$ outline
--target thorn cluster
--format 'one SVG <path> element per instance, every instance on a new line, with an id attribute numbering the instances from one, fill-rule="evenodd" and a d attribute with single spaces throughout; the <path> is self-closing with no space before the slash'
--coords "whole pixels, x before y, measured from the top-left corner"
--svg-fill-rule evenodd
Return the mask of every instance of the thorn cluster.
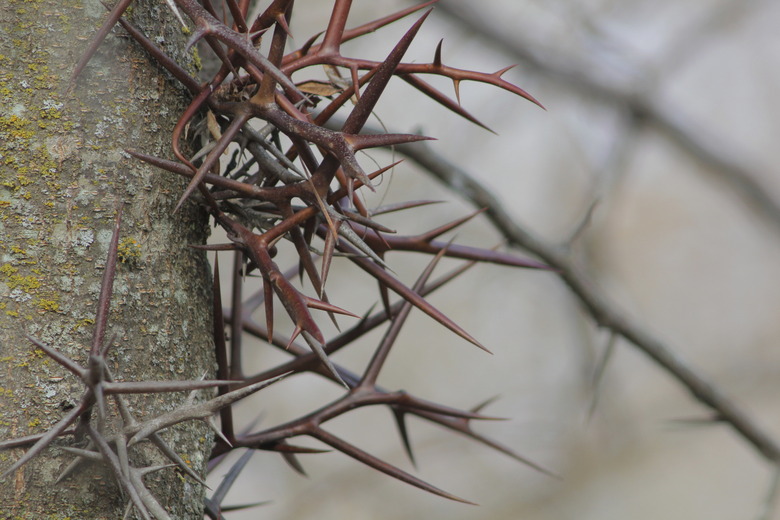
<path id="1" fill-rule="evenodd" d="M 293 468 L 303 473 L 299 455 L 321 451 L 290 444 L 292 437 L 309 436 L 373 468 L 419 488 L 450 499 L 467 502 L 373 456 L 322 427 L 327 421 L 362 406 L 386 406 L 392 413 L 409 457 L 414 461 L 405 420 L 409 414 L 440 425 L 542 470 L 536 465 L 473 430 L 471 421 L 493 419 L 475 410 L 460 410 L 377 385 L 377 378 L 413 306 L 459 336 L 487 351 L 478 341 L 426 300 L 426 296 L 480 261 L 519 267 L 544 268 L 540 263 L 497 251 L 455 244 L 439 238 L 470 220 L 474 214 L 418 235 L 400 235 L 375 220 L 384 213 L 412 209 L 432 201 L 415 201 L 385 208 L 369 209 L 360 197 L 362 187 L 373 191 L 373 182 L 396 164 L 366 173 L 356 157 L 358 150 L 399 145 L 429 139 L 415 134 L 364 134 L 360 133 L 392 77 L 399 77 L 423 94 L 470 121 L 485 127 L 460 105 L 459 86 L 465 80 L 496 86 L 536 103 L 529 94 L 501 78 L 506 69 L 487 74 L 445 66 L 440 41 L 431 63 L 404 63 L 403 57 L 431 10 L 418 18 L 382 62 L 342 55 L 342 45 L 434 4 L 428 1 L 352 29 L 346 29 L 351 0 L 336 0 L 325 30 L 292 52 L 285 52 L 291 33 L 293 0 L 275 0 L 255 19 L 248 18 L 249 0 L 224 0 L 225 21 L 209 0 L 165 0 L 183 25 L 185 15 L 194 26 L 189 46 L 204 41 L 219 62 L 219 71 L 202 84 L 123 17 L 132 0 L 119 1 L 75 68 L 71 87 L 111 28 L 118 23 L 193 96 L 172 132 L 172 160 L 128 150 L 136 158 L 190 180 L 175 209 L 191 199 L 203 206 L 226 232 L 231 243 L 200 248 L 234 250 L 232 306 L 223 311 L 218 274 L 214 278 L 214 337 L 218 367 L 217 381 L 115 383 L 106 365 L 104 337 L 115 266 L 119 224 L 118 216 L 99 302 L 94 338 L 87 369 L 33 338 L 29 339 L 84 382 L 85 391 L 80 404 L 44 435 L 1 443 L 0 448 L 33 445 L 6 473 L 11 473 L 43 450 L 56 437 L 69 434 L 88 436 L 87 449 L 68 448 L 79 460 L 101 460 L 111 468 L 130 501 L 143 518 L 168 518 L 167 514 L 143 485 L 142 475 L 157 468 L 135 468 L 128 463 L 127 450 L 145 438 L 155 443 L 174 465 L 201 481 L 159 437 L 158 431 L 185 420 L 209 420 L 219 413 L 219 434 L 211 456 L 216 464 L 230 449 L 249 448 L 206 504 L 206 515 L 221 519 L 223 497 L 255 449 L 278 451 Z M 314 372 L 347 388 L 344 396 L 332 403 L 278 426 L 235 433 L 231 405 L 285 376 Z M 335 314 L 358 316 L 329 302 L 325 286 L 334 257 L 343 257 L 377 281 L 383 310 L 368 312 L 353 326 L 327 339 L 312 309 L 325 311 L 335 324 Z M 194 390 L 217 386 L 217 396 L 200 404 L 189 403 L 175 411 L 139 423 L 124 405 L 122 394 Z M 253 335 L 288 353 L 293 359 L 255 374 L 246 374 L 241 361 L 241 334 Z M 356 373 L 332 362 L 329 356 L 384 324 L 388 327 L 366 368 Z M 385 257 L 390 250 L 431 254 L 432 260 L 412 287 L 393 276 Z M 298 266 L 288 273 L 274 262 L 280 240 L 287 239 L 298 254 Z M 122 429 L 110 436 L 103 432 L 107 398 L 114 400 L 122 419 Z M 465 266 L 430 282 L 434 267 L 443 256 L 468 260 Z M 274 305 L 281 304 L 295 328 L 287 339 L 274 332 Z M 454 84 L 454 99 L 421 79 L 425 74 L 449 78 Z M 255 271 L 261 282 L 254 297 L 242 299 L 243 285 L 258 279 L 244 276 Z M 340 110 L 350 110 L 340 131 L 325 125 Z M 291 79 L 324 67 L 329 81 Z M 307 294 L 292 282 L 296 272 L 310 281 L 312 294 Z M 257 323 L 252 316 L 262 304 L 265 323 Z M 262 38 L 269 40 L 266 54 L 259 51 Z M 231 164 L 223 166 L 221 158 L 232 152 Z M 230 342 L 225 338 L 225 326 L 231 326 Z"/>

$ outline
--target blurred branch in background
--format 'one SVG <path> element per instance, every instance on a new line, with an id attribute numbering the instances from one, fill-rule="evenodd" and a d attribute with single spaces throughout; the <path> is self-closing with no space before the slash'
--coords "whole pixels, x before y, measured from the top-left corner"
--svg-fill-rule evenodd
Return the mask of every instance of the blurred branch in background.
<path id="1" fill-rule="evenodd" d="M 771 196 L 761 180 L 762 176 L 756 167 L 738 153 L 722 136 L 712 135 L 708 128 L 691 120 L 682 107 L 658 99 L 652 94 L 658 90 L 656 82 L 675 77 L 665 69 L 655 70 L 642 69 L 637 63 L 623 61 L 616 68 L 627 71 L 621 79 L 605 72 L 604 66 L 595 61 L 587 62 L 562 55 L 551 47 L 543 47 L 529 38 L 524 38 L 522 31 L 510 31 L 495 22 L 495 15 L 466 2 L 440 2 L 436 10 L 464 29 L 476 33 L 483 42 L 518 59 L 541 75 L 582 96 L 589 96 L 597 98 L 626 114 L 635 126 L 645 125 L 660 133 L 706 167 L 706 171 L 728 184 L 732 191 L 743 199 L 746 205 L 769 222 L 780 232 L 780 204 Z M 656 61 L 666 67 L 677 68 L 700 47 L 705 45 L 725 20 L 733 24 L 767 2 L 754 0 L 750 2 L 737 2 L 727 1 L 707 11 L 696 27 L 679 32 L 681 36 L 673 41 L 665 55 Z"/>
<path id="2" fill-rule="evenodd" d="M 497 18 L 510 21 L 509 9 L 489 9 L 478 3 L 449 1 L 438 3 L 437 12 L 487 46 L 506 53 L 513 60 L 520 60 L 526 82 L 530 71 L 586 103 L 593 100 L 613 113 L 618 120 L 612 136 L 613 147 L 604 161 L 593 169 L 602 173 L 593 190 L 594 200 L 566 243 L 552 242 L 520 223 L 513 209 L 481 180 L 450 157 L 438 153 L 428 143 L 415 143 L 398 150 L 477 208 L 486 208 L 485 215 L 511 246 L 526 249 L 559 271 L 558 275 L 597 324 L 636 346 L 687 389 L 696 400 L 713 410 L 704 423 L 728 423 L 772 467 L 769 489 L 757 518 L 774 518 L 780 468 L 780 445 L 771 424 L 754 409 L 728 397 L 720 381 L 691 364 L 674 344 L 680 342 L 662 340 L 664 330 L 652 327 L 644 316 L 638 320 L 600 288 L 598 272 L 590 268 L 586 255 L 577 255 L 571 245 L 589 224 L 591 212 L 600 199 L 616 188 L 611 181 L 626 171 L 645 129 L 658 136 L 699 165 L 705 181 L 719 183 L 736 203 L 768 224 L 775 237 L 780 228 L 780 201 L 769 183 L 777 168 L 761 166 L 761 158 L 747 152 L 733 136 L 735 129 L 726 114 L 716 119 L 717 125 L 696 116 L 683 96 L 668 96 L 668 91 L 683 70 L 721 40 L 725 31 L 748 32 L 754 20 L 766 17 L 770 4 L 763 0 L 743 2 L 723 1 L 696 7 L 683 23 L 675 19 L 664 36 L 665 41 L 655 47 L 650 58 L 638 54 L 601 26 L 597 14 L 586 12 L 594 3 L 555 2 L 542 9 L 561 11 L 562 17 L 576 18 L 576 30 L 586 32 L 584 49 L 607 49 L 606 53 L 582 51 L 568 52 L 574 36 L 562 44 L 552 31 L 524 32 L 521 23 L 496 23 Z M 747 353 L 748 345 L 737 344 L 733 350 Z M 724 60 L 722 74 L 734 74 Z M 735 102 L 743 101 L 733 92 Z M 550 100 L 541 95 L 542 104 Z M 531 92 L 545 93 L 537 88 Z"/>
<path id="3" fill-rule="evenodd" d="M 719 221 L 700 229 L 685 218 L 707 220 L 713 207 L 696 206 L 696 191 L 717 185 L 717 211 L 749 216 L 747 225 L 766 222 L 765 242 L 775 242 L 780 226 L 779 194 L 758 155 L 744 152 L 731 115 L 705 94 L 719 90 L 737 111 L 746 108 L 724 80 L 739 75 L 717 51 L 719 76 L 708 76 L 693 89 L 678 83 L 725 35 L 743 39 L 771 3 L 761 0 L 743 2 L 714 0 L 708 4 L 589 1 L 470 2 L 449 0 L 438 2 L 431 21 L 442 20 L 462 30 L 459 51 L 466 55 L 473 42 L 479 57 L 490 58 L 498 50 L 507 54 L 498 66 L 520 60 L 522 84 L 551 109 L 543 118 L 517 122 L 509 110 L 501 114 L 505 143 L 516 143 L 532 134 L 540 156 L 566 157 L 531 168 L 537 151 L 510 145 L 474 154 L 474 143 L 482 143 L 477 126 L 456 135 L 460 150 L 419 142 L 397 149 L 470 204 L 481 209 L 510 246 L 526 249 L 554 268 L 567 290 L 550 296 L 553 308 L 524 292 L 507 290 L 518 277 L 505 277 L 493 286 L 505 291 L 488 312 L 494 320 L 514 319 L 522 338 L 499 336 L 508 346 L 500 363 L 512 369 L 503 405 L 525 424 L 504 434 L 536 454 L 564 477 L 562 482 L 539 484 L 511 473 L 486 476 L 482 486 L 496 492 L 503 505 L 483 503 L 479 512 L 437 510 L 440 518 L 623 518 L 688 517 L 690 510 L 711 518 L 730 518 L 728 506 L 760 512 L 760 519 L 774 518 L 780 455 L 771 389 L 768 405 L 744 393 L 762 367 L 773 376 L 769 355 L 755 345 L 775 343 L 774 329 L 743 338 L 726 317 L 713 325 L 701 323 L 719 310 L 763 304 L 750 290 L 746 265 L 721 260 L 719 248 L 742 248 L 746 242 L 729 242 L 729 235 L 688 264 L 674 263 L 681 257 L 708 247 Z M 529 382 L 545 363 L 570 368 L 579 362 L 570 350 L 554 350 L 557 342 L 584 352 L 610 335 L 592 381 L 586 375 L 580 382 L 597 386 L 608 364 L 621 389 L 607 392 L 598 410 L 602 420 L 583 428 L 578 414 L 588 404 L 564 382 L 564 370 L 550 371 Z M 306 503 L 328 502 L 333 517 L 406 518 L 415 508 L 405 502 L 391 511 L 376 511 L 373 492 L 354 492 L 348 504 L 334 504 L 327 493 L 309 486 L 306 501 L 292 500 L 286 518 L 306 518 Z M 677 413 L 690 414 L 690 401 L 664 382 L 666 374 L 709 410 L 695 419 L 673 423 L 711 425 L 686 439 L 658 435 L 657 425 Z M 587 118 L 583 133 L 562 147 L 555 140 L 577 126 L 559 128 L 547 134 L 542 126 L 562 113 L 576 121 L 581 106 Z M 687 225 L 682 240 L 645 263 L 635 260 L 658 244 L 644 233 L 667 237 Z M 640 52 L 633 34 L 651 26 L 664 31 L 650 52 Z M 335 488 L 370 490 L 372 486 L 347 472 L 329 482 Z M 643 359 L 626 370 L 622 351 L 639 350 L 654 360 L 660 371 Z M 680 312 L 679 329 L 653 314 L 653 304 Z M 627 262 L 645 286 L 633 287 L 614 266 Z M 637 222 L 623 223 L 619 205 L 630 206 L 639 200 L 647 204 L 630 215 Z M 733 295 L 723 283 L 720 292 L 709 289 L 725 278 L 748 289 Z M 448 460 L 453 454 L 446 441 L 433 436 L 429 442 Z M 377 111 L 383 125 L 405 130 L 390 111 Z M 637 168 L 647 150 L 664 158 L 646 169 Z M 556 235 L 543 226 L 562 215 L 566 232 Z M 639 239 L 617 246 L 613 226 Z M 564 329 L 576 320 L 578 330 L 569 337 L 550 335 L 551 329 Z M 608 152 L 589 162 L 601 140 L 607 132 Z M 654 184 L 639 195 L 624 188 L 648 188 L 636 179 L 644 173 Z M 443 123 L 427 112 L 415 112 L 415 122 Z M 661 13 L 650 22 L 635 15 L 643 10 Z M 585 184 L 571 174 L 579 167 L 589 172 Z M 701 174 L 694 183 L 680 185 L 690 171 Z M 533 183 L 535 175 L 545 176 L 546 193 Z M 506 356 L 532 350 L 520 364 Z M 699 275 L 705 289 L 691 281 L 691 264 Z M 635 509 L 642 499 L 653 500 L 649 511 Z M 618 339 L 634 344 L 637 349 L 617 349 Z M 631 305 L 644 298 L 652 303 L 638 310 Z M 650 295 L 640 292 L 648 286 L 664 288 Z M 618 256 L 641 243 L 633 257 Z M 756 450 L 754 459 L 741 451 L 748 445 Z M 364 127 L 366 133 L 384 133 L 391 130 Z M 750 490 L 737 490 L 723 474 Z M 609 334 L 593 334 L 591 322 Z M 360 515 L 359 496 L 369 496 Z M 691 300 L 673 301 L 687 290 Z M 533 323 L 549 316 L 554 325 Z M 607 407 L 618 404 L 619 420 Z M 455 355 L 446 362 L 452 370 L 458 361 Z M 481 163 L 463 166 L 477 154 Z M 547 21 L 533 9 L 552 13 Z M 541 400 L 557 392 L 566 398 Z M 711 342 L 718 333 L 731 339 Z M 768 492 L 763 493 L 766 478 L 771 478 Z M 475 455 L 478 464 L 492 462 Z M 751 469 L 732 465 L 736 459 Z M 654 380 L 637 382 L 649 373 Z M 501 379 L 493 366 L 490 377 Z M 344 126 L 333 118 L 334 130 Z"/>
<path id="4" fill-rule="evenodd" d="M 713 421 L 726 421 L 760 452 L 766 459 L 775 464 L 780 462 L 780 445 L 714 385 L 695 370 L 671 348 L 643 326 L 630 318 L 607 298 L 589 276 L 570 255 L 568 245 L 557 246 L 540 238 L 513 219 L 503 206 L 499 199 L 470 174 L 434 151 L 429 145 L 421 142 L 402 147 L 399 152 L 408 157 L 457 194 L 469 201 L 477 208 L 485 208 L 485 214 L 511 246 L 522 248 L 536 255 L 547 264 L 557 270 L 560 277 L 587 310 L 596 323 L 623 337 L 649 356 L 687 388 L 695 398 L 715 411 Z"/>

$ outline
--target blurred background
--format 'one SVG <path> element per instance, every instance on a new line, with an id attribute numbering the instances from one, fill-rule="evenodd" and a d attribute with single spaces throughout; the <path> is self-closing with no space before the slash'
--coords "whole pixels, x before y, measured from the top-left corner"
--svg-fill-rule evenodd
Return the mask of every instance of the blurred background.
<path id="1" fill-rule="evenodd" d="M 612 0 L 441 0 L 403 61 L 430 62 L 441 37 L 445 65 L 488 72 L 519 64 L 503 77 L 534 95 L 547 110 L 491 86 L 463 82 L 460 93 L 463 106 L 496 133 L 491 133 L 453 114 L 396 79 L 379 105 L 373 125 L 434 136 L 433 150 L 469 172 L 494 193 L 517 223 L 552 245 L 569 245 L 571 258 L 587 272 L 595 287 L 722 391 L 776 439 L 780 439 L 780 319 L 780 171 L 778 163 L 780 68 L 780 3 L 767 0 L 686 1 Z M 712 413 L 636 347 L 601 330 L 554 273 L 479 265 L 429 299 L 492 351 L 492 356 L 478 350 L 418 312 L 413 312 L 380 377 L 379 384 L 464 409 L 496 397 L 483 412 L 509 420 L 479 422 L 473 428 L 559 475 L 556 479 L 460 436 L 412 418 L 408 423 L 418 468 L 409 463 L 387 410 L 358 410 L 327 425 L 329 431 L 451 493 L 481 504 L 477 507 L 450 502 L 391 479 L 337 452 L 300 457 L 310 478 L 294 473 L 277 454 L 257 452 L 224 504 L 271 500 L 269 505 L 227 516 L 234 519 L 560 519 L 780 519 L 772 498 L 777 471 L 728 426 L 707 421 Z M 436 199 L 448 202 L 389 216 L 382 222 L 408 235 L 454 220 L 473 210 L 472 205 L 406 161 L 387 176 L 369 202 L 374 205 L 409 199 Z M 269 427 L 335 399 L 343 391 L 328 381 L 305 375 L 267 389 L 240 409 L 243 416 Z M 330 301 L 360 314 L 376 300 L 375 286 L 345 263 L 337 263 L 328 280 Z M 345 54 L 382 59 L 412 23 L 412 17 L 345 46 Z M 324 28 L 332 2 L 297 2 L 292 27 L 296 47 Z M 504 239 L 482 215 L 459 230 L 456 242 L 491 247 Z M 355 1 L 349 28 L 414 3 Z M 381 330 L 333 360 L 360 372 L 381 336 Z M 387 261 L 399 277 L 411 285 L 428 260 L 390 255 Z M 287 357 L 261 344 L 245 344 L 257 371 Z M 374 150 L 360 158 L 367 171 L 401 157 Z M 211 474 L 213 488 L 227 469 L 226 463 Z M 449 94 L 453 88 L 444 81 L 431 82 Z M 303 438 L 299 444 L 322 448 L 316 441 Z"/>

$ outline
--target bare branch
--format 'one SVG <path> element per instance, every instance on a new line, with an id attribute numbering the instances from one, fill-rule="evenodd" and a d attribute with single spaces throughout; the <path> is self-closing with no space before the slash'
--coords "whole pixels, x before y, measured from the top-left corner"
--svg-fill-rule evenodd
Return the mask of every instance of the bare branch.
<path id="1" fill-rule="evenodd" d="M 504 208 L 499 198 L 493 194 L 464 169 L 434 152 L 430 146 L 421 142 L 405 147 L 401 152 L 422 167 L 435 178 L 478 208 L 485 208 L 485 214 L 510 245 L 519 247 L 535 255 L 558 272 L 559 276 L 590 314 L 595 322 L 628 340 L 674 377 L 699 401 L 714 410 L 722 420 L 727 422 L 765 457 L 772 462 L 780 461 L 780 446 L 772 436 L 762 428 L 716 386 L 699 373 L 672 348 L 643 326 L 627 316 L 600 290 L 595 282 L 560 248 L 546 242 L 516 222 Z"/>

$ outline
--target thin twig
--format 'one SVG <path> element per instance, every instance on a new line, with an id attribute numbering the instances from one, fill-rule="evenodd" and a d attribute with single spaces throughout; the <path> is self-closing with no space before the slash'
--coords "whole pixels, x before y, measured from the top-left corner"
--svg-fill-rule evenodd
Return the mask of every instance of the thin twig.
<path id="1" fill-rule="evenodd" d="M 725 139 L 713 134 L 701 125 L 693 124 L 680 106 L 657 100 L 643 88 L 644 81 L 629 81 L 624 85 L 603 77 L 600 71 L 589 64 L 579 64 L 523 39 L 521 31 L 508 31 L 483 14 L 475 7 L 444 2 L 437 6 L 437 12 L 446 14 L 452 21 L 468 30 L 479 34 L 482 40 L 519 59 L 539 73 L 552 80 L 583 95 L 594 97 L 630 114 L 666 137 L 707 168 L 707 172 L 718 177 L 743 199 L 749 209 L 756 212 L 780 230 L 780 203 L 769 195 L 772 191 L 765 188 L 761 180 L 763 176 L 756 167 L 741 159 Z"/>
<path id="2" fill-rule="evenodd" d="M 556 271 L 558 275 L 579 300 L 596 323 L 623 337 L 647 355 L 685 386 L 696 399 L 715 411 L 719 419 L 728 423 L 770 461 L 780 461 L 780 445 L 750 417 L 718 388 L 695 370 L 692 366 L 670 347 L 639 323 L 628 316 L 607 297 L 584 270 L 579 267 L 564 250 L 543 240 L 516 222 L 504 208 L 500 200 L 465 170 L 436 153 L 427 143 L 419 142 L 399 148 L 399 152 L 418 164 L 438 180 L 478 208 L 485 208 L 485 214 L 510 245 L 522 248 L 537 256 Z"/>

